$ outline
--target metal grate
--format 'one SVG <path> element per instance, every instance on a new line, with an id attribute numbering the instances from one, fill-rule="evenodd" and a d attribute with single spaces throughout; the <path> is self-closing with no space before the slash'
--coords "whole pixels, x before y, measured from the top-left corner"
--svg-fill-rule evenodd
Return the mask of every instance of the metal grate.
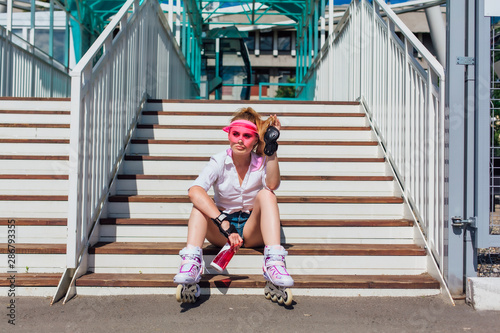
<path id="1" fill-rule="evenodd" d="M 490 234 L 500 234 L 500 18 L 492 18 L 491 27 L 491 42 L 490 46 L 491 60 L 490 110 L 491 118 L 490 155 Z"/>
<path id="2" fill-rule="evenodd" d="M 485 249 L 479 249 L 478 256 L 478 267 L 477 271 L 479 277 L 500 277 L 500 248 L 489 248 Z"/>

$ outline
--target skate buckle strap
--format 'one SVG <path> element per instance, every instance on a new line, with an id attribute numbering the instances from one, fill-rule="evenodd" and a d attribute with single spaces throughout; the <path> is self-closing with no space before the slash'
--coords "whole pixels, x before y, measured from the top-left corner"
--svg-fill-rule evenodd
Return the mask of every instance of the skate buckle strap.
<path id="1" fill-rule="evenodd" d="M 195 255 L 201 255 L 201 249 L 198 247 L 190 247 L 192 248 L 184 247 L 179 253 L 180 256 Z"/>
<path id="2" fill-rule="evenodd" d="M 279 260 L 268 260 L 266 263 L 266 267 L 279 266 L 286 266 L 284 262 L 285 261 Z"/>

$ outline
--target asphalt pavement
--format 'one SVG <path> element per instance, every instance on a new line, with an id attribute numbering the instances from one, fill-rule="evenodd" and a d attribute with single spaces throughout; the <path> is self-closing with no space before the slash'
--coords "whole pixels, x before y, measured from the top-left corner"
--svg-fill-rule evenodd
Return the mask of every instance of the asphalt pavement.
<path id="1" fill-rule="evenodd" d="M 262 296 L 244 296 L 224 295 L 204 296 L 194 305 L 177 303 L 174 296 L 166 295 L 140 296 L 78 296 L 63 305 L 62 301 L 50 306 L 50 299 L 42 297 L 16 297 L 14 314 L 9 308 L 12 298 L 0 297 L 4 315 L 1 315 L 0 332 L 178 332 L 363 332 L 500 332 L 500 312 L 490 311 L 477 311 L 459 300 L 454 307 L 444 296 L 399 298 L 379 297 L 362 297 L 348 298 L 295 296 L 294 304 L 287 308 L 267 300 Z M 9 324 L 13 313 L 15 325 Z"/>

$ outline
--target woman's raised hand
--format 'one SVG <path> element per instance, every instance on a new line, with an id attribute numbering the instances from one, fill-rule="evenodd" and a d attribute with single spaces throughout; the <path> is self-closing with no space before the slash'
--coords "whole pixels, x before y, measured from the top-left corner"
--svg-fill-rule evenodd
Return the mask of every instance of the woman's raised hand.
<path id="1" fill-rule="evenodd" d="M 279 130 L 281 130 L 281 124 L 276 114 L 272 115 L 270 115 L 270 117 L 272 120 L 270 124 L 271 125 L 275 127 Z"/>

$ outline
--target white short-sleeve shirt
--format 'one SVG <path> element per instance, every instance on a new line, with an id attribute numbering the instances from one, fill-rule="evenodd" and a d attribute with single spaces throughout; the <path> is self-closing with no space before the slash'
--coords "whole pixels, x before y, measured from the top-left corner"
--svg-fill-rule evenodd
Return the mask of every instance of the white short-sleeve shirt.
<path id="1" fill-rule="evenodd" d="M 237 171 L 232 159 L 232 151 L 230 148 L 211 157 L 208 163 L 191 186 L 200 186 L 207 192 L 212 185 L 214 189 L 214 200 L 216 205 L 223 210 L 224 213 L 230 214 L 238 211 L 249 212 L 253 209 L 254 201 L 257 194 L 260 190 L 267 187 L 265 180 L 266 178 L 266 166 L 264 163 L 264 157 L 259 156 L 253 152 L 251 154 L 251 164 L 240 187 Z"/>

